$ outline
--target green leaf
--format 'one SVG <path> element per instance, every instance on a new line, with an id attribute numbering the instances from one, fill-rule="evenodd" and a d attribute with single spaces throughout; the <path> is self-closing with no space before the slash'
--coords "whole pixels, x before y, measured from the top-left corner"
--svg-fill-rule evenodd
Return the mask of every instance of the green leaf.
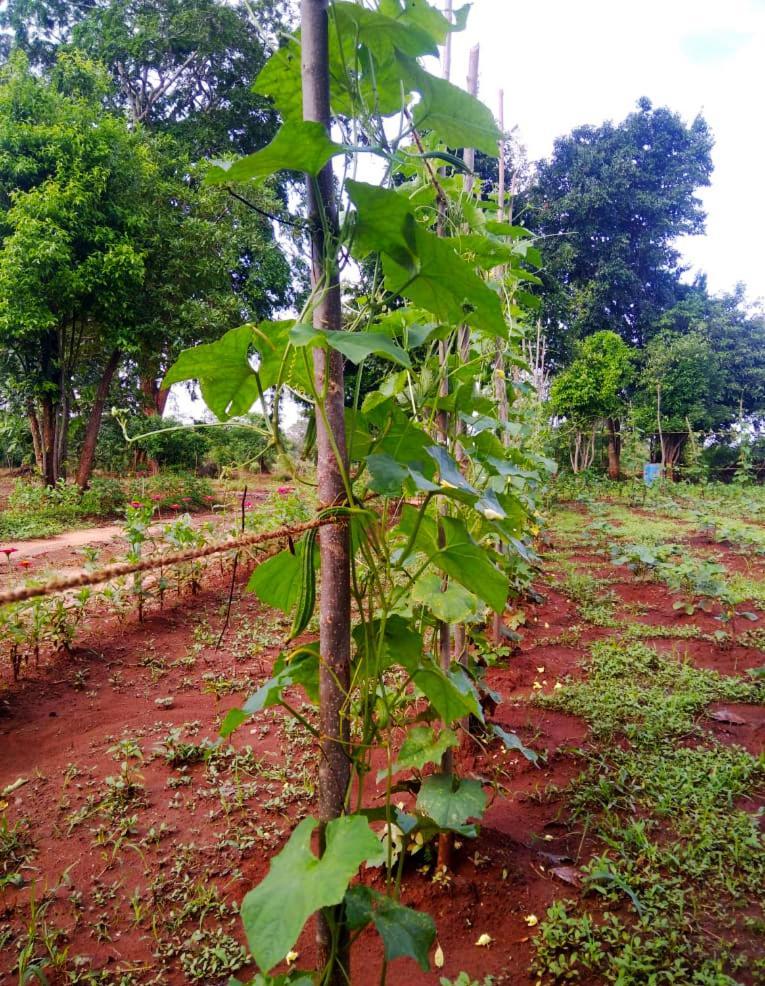
<path id="1" fill-rule="evenodd" d="M 458 780 L 451 775 L 435 774 L 424 779 L 418 794 L 416 805 L 417 811 L 431 819 L 440 829 L 452 831 L 471 837 L 476 834 L 476 825 L 467 823 L 469 818 L 482 818 L 486 803 L 486 795 L 480 782 L 476 780 Z"/>
<path id="2" fill-rule="evenodd" d="M 314 855 L 310 846 L 312 833 L 320 823 L 310 815 L 298 825 L 283 850 L 272 860 L 268 874 L 260 884 L 245 896 L 240 910 L 250 949 L 259 967 L 266 973 L 280 962 L 294 946 L 306 921 L 316 910 L 338 904 L 342 901 L 350 880 L 364 861 L 379 860 L 381 845 L 365 818 L 358 816 L 344 816 L 330 821 L 326 827 L 326 848 L 321 860 Z"/>
<path id="3" fill-rule="evenodd" d="M 370 474 L 369 489 L 386 496 L 396 496 L 402 493 L 403 482 L 409 477 L 409 470 L 389 455 L 383 453 L 367 455 L 366 462 Z"/>
<path id="4" fill-rule="evenodd" d="M 415 726 L 408 731 L 400 750 L 396 761 L 391 767 L 390 772 L 394 774 L 407 769 L 415 769 L 420 770 L 428 763 L 439 764 L 446 750 L 459 745 L 457 737 L 451 729 L 441 729 L 437 734 L 431 726 Z M 377 783 L 389 773 L 384 769 L 378 772 Z"/>
<path id="5" fill-rule="evenodd" d="M 256 344 L 260 359 L 258 370 L 264 391 L 276 386 L 285 384 L 301 395 L 310 397 L 312 393 L 310 377 L 313 371 L 312 356 L 308 354 L 308 370 L 304 357 L 304 353 L 291 344 L 290 335 L 295 326 L 294 320 L 285 320 L 273 321 L 267 320 L 262 322 L 255 328 Z"/>
<path id="6" fill-rule="evenodd" d="M 411 597 L 414 602 L 425 605 L 435 619 L 451 624 L 457 624 L 479 620 L 483 617 L 484 605 L 475 595 L 454 581 L 449 581 L 446 590 L 442 591 L 442 577 L 435 573 L 426 573 L 419 578 L 412 589 Z"/>
<path id="7" fill-rule="evenodd" d="M 234 161 L 214 161 L 206 173 L 205 180 L 210 184 L 230 183 L 262 179 L 283 170 L 296 171 L 316 176 L 333 156 L 345 153 L 345 148 L 331 140 L 322 124 L 315 122 L 301 120 L 285 122 L 272 142 L 259 151 Z"/>
<path id="8" fill-rule="evenodd" d="M 438 55 L 437 42 L 425 25 L 419 26 L 411 21 L 405 23 L 378 11 L 367 9 L 355 3 L 334 1 L 332 11 L 338 29 L 342 35 L 350 35 L 354 43 L 367 46 L 380 63 L 397 50 L 415 58 L 424 55 Z"/>
<path id="9" fill-rule="evenodd" d="M 318 673 L 319 663 L 318 644 L 301 645 L 288 655 L 282 654 L 274 665 L 274 675 L 246 700 L 242 708 L 245 714 L 250 715 L 279 704 L 286 689 L 296 685 L 303 686 L 311 702 L 318 703 Z"/>
<path id="10" fill-rule="evenodd" d="M 462 30 L 470 4 L 466 5 L 456 10 L 457 21 L 455 25 L 450 24 L 445 15 L 424 0 L 401 0 L 381 0 L 380 9 L 390 17 L 398 17 L 405 24 L 419 27 L 427 32 L 434 42 L 440 45 L 444 43 L 447 35 L 451 30 Z"/>
<path id="11" fill-rule="evenodd" d="M 508 579 L 493 564 L 486 550 L 475 543 L 462 520 L 443 516 L 442 521 L 446 539 L 446 546 L 435 560 L 435 564 L 467 588 L 474 592 L 481 598 L 496 612 L 503 613 L 507 603 L 509 591 Z"/>
<path id="12" fill-rule="evenodd" d="M 441 322 L 455 324 L 463 322 L 492 337 L 506 337 L 507 328 L 499 296 L 475 272 L 472 266 L 457 254 L 447 238 L 441 238 L 417 225 L 415 229 L 415 245 L 417 260 L 417 275 L 413 276 L 411 269 L 404 267 L 390 254 L 384 255 L 383 262 L 386 288 L 409 299 L 416 305 L 434 314 Z"/>
<path id="13" fill-rule="evenodd" d="M 218 734 L 223 738 L 227 738 L 242 725 L 249 718 L 248 714 L 239 708 L 232 708 L 227 713 L 223 720 Z"/>
<path id="14" fill-rule="evenodd" d="M 421 635 L 410 628 L 408 620 L 394 613 L 386 621 L 381 635 L 381 620 L 375 619 L 368 624 L 369 636 L 364 634 L 365 625 L 359 624 L 351 632 L 360 655 L 367 664 L 367 675 L 377 675 L 393 665 L 400 665 L 412 674 L 419 665 L 423 655 L 423 640 Z M 379 649 L 374 653 L 368 654 L 366 644 L 367 639 Z"/>
<path id="15" fill-rule="evenodd" d="M 256 566 L 246 587 L 247 591 L 255 593 L 259 600 L 267 605 L 278 609 L 287 614 L 293 610 L 298 599 L 303 541 L 297 544 L 295 554 L 286 549 Z"/>
<path id="16" fill-rule="evenodd" d="M 387 336 L 376 332 L 325 331 L 323 335 L 331 347 L 340 352 L 356 365 L 369 356 L 374 354 L 391 360 L 405 367 L 410 368 L 411 364 L 409 357 L 405 351 Z"/>
<path id="17" fill-rule="evenodd" d="M 441 485 L 464 492 L 477 499 L 479 495 L 478 491 L 465 479 L 455 459 L 441 446 L 431 446 L 426 450 L 438 467 Z"/>
<path id="18" fill-rule="evenodd" d="M 162 387 L 166 388 L 174 383 L 194 379 L 199 381 L 202 396 L 209 409 L 222 421 L 248 413 L 259 396 L 256 375 L 249 363 L 248 354 L 254 340 L 252 326 L 246 324 L 227 332 L 216 342 L 197 346 L 183 351 L 164 377 Z"/>
<path id="19" fill-rule="evenodd" d="M 325 347 L 324 333 L 310 325 L 303 323 L 296 323 L 290 328 L 288 337 L 290 344 L 296 347 L 300 347 L 309 345 Z"/>
<path id="20" fill-rule="evenodd" d="M 528 760 L 533 763 L 538 764 L 539 758 L 538 754 L 525 746 L 517 735 L 506 731 L 497 724 L 492 724 L 492 734 L 500 739 L 504 745 L 506 749 L 515 750 L 519 752 Z"/>
<path id="21" fill-rule="evenodd" d="M 444 723 L 450 724 L 471 714 L 483 722 L 483 714 L 478 697 L 472 682 L 464 670 L 456 664 L 446 673 L 436 663 L 432 662 L 418 669 L 413 676 L 414 685 L 425 695 Z"/>
<path id="22" fill-rule="evenodd" d="M 281 115 L 284 121 L 302 121 L 301 46 L 296 40 L 290 40 L 285 46 L 278 49 L 273 53 L 257 77 L 253 86 L 253 92 L 270 98 Z"/>
<path id="23" fill-rule="evenodd" d="M 436 935 L 436 928 L 430 916 L 407 907 L 365 886 L 354 886 L 348 890 L 345 896 L 346 910 L 351 930 L 357 930 L 364 927 L 371 921 L 383 940 L 385 959 L 389 962 L 401 957 L 408 957 L 416 960 L 424 972 L 430 969 L 428 954 Z"/>
<path id="24" fill-rule="evenodd" d="M 415 239 L 416 221 L 411 208 L 405 197 L 392 190 L 348 179 L 346 186 L 350 198 L 357 210 L 353 242 L 353 254 L 358 259 L 362 259 L 372 253 L 386 253 L 410 274 L 416 270 L 417 263 Z"/>
<path id="25" fill-rule="evenodd" d="M 497 155 L 497 145 L 501 136 L 492 113 L 482 102 L 448 81 L 428 73 L 413 59 L 399 56 L 399 62 L 410 87 L 418 91 L 422 95 L 414 110 L 414 123 L 417 130 L 432 130 L 444 144 L 452 148 L 473 148 L 493 157 Z"/>

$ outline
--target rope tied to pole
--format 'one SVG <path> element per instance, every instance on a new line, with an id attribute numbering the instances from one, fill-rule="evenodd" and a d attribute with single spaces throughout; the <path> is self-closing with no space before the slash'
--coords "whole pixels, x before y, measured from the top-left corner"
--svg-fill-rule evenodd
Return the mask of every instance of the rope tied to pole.
<path id="1" fill-rule="evenodd" d="M 247 534 L 221 542 L 150 557 L 137 562 L 116 563 L 92 572 L 83 572 L 61 577 L 39 585 L 26 585 L 0 591 L 0 607 L 83 587 L 100 584 L 118 578 L 167 566 L 179 564 L 220 553 L 244 548 L 301 535 L 306 532 L 323 526 L 343 522 L 342 516 L 335 514 L 318 517 L 314 520 L 278 529 L 274 531 Z"/>

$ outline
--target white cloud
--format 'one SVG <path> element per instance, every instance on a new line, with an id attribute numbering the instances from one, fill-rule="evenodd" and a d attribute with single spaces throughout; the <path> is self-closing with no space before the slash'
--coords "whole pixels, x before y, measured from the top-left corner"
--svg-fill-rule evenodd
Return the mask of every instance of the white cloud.
<path id="1" fill-rule="evenodd" d="M 761 258 L 761 232 L 765 227 L 765 193 L 762 176 L 765 157 L 765 129 L 762 125 L 765 66 L 765 3 L 761 0 L 694 0 L 644 0 L 639 4 L 603 0 L 540 0 L 526 4 L 510 0 L 475 0 L 465 34 L 455 36 L 451 80 L 464 85 L 468 49 L 477 42 L 481 45 L 481 97 L 496 112 L 499 88 L 505 89 L 505 126 L 516 126 L 532 160 L 550 154 L 554 139 L 581 124 L 624 119 L 640 96 L 648 96 L 655 105 L 667 105 L 689 120 L 702 111 L 715 137 L 713 184 L 701 194 L 708 212 L 707 235 L 684 240 L 679 244 L 689 265 L 707 272 L 712 290 L 729 290 L 740 279 L 747 284 L 750 298 L 765 298 L 765 266 Z"/>

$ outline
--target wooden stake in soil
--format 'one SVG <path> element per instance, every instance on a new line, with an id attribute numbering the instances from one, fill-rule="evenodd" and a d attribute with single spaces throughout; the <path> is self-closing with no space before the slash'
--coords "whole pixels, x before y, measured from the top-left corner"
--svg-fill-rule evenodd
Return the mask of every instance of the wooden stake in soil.
<path id="1" fill-rule="evenodd" d="M 494 384 L 495 397 L 498 407 L 498 418 L 502 424 L 507 424 L 509 417 L 509 403 L 507 393 L 504 346 L 502 340 L 498 338 L 495 343 Z M 499 127 L 501 136 L 498 145 L 498 219 L 501 223 L 505 218 L 505 148 L 504 125 L 504 90 L 499 90 Z M 495 643 L 500 644 L 502 636 L 503 613 L 492 613 L 491 636 Z M 509 440 L 508 432 L 503 429 L 502 442 L 507 447 Z M 496 272 L 500 279 L 503 275 L 503 268 L 499 267 Z M 503 552 L 503 546 L 499 543 L 498 550 Z"/>
<path id="2" fill-rule="evenodd" d="M 451 663 L 451 627 L 447 622 L 439 621 L 438 626 L 439 659 L 442 669 L 449 670 Z M 440 373 L 439 396 L 446 397 L 449 391 L 448 372 L 449 343 L 442 339 L 438 345 Z M 446 832 L 439 835 L 437 866 L 445 868 L 450 868 L 453 849 L 453 834 Z M 439 444 L 446 447 L 448 443 L 449 416 L 447 410 L 439 410 L 436 421 Z M 444 79 L 449 80 L 451 67 L 451 34 L 447 33 L 443 54 L 442 75 Z M 437 236 L 445 237 L 446 201 L 439 195 L 438 209 Z M 442 756 L 440 767 L 443 774 L 453 774 L 453 755 L 451 749 L 447 749 Z M 453 0 L 446 0 L 444 13 L 451 25 L 453 8 Z M 439 522 L 438 531 L 439 547 L 443 547 L 444 541 L 443 525 Z M 448 577 L 444 576 L 441 588 L 446 591 Z M 445 504 L 440 504 L 439 511 L 446 512 Z"/>
<path id="3" fill-rule="evenodd" d="M 347 753 L 348 727 L 344 713 L 350 678 L 350 548 L 347 522 L 324 528 L 320 535 L 321 577 L 320 616 L 320 722 L 319 813 L 322 824 L 320 852 L 324 849 L 323 830 L 327 822 L 343 813 L 350 776 L 350 765 Z M 319 499 L 322 507 L 346 503 L 343 473 L 347 466 L 344 420 L 343 362 L 341 354 L 335 350 L 315 349 L 313 353 L 316 391 L 325 395 L 324 415 L 316 408 Z M 313 312 L 313 326 L 324 331 L 342 329 L 341 302 L 335 243 L 337 220 L 332 165 L 328 163 L 315 181 L 307 177 L 308 218 L 311 230 L 312 284 L 319 297 Z M 320 123 L 330 132 L 330 110 L 327 0 L 301 0 L 301 26 L 303 119 Z M 341 915 L 337 908 L 319 913 L 317 927 L 318 967 L 329 967 L 322 981 L 327 986 L 338 986 L 350 981 L 348 937 L 334 929 L 342 928 Z"/>

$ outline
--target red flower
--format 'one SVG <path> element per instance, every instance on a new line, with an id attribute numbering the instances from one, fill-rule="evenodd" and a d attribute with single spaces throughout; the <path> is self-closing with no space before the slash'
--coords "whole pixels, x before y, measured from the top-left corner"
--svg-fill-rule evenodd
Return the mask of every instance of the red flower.
<path id="1" fill-rule="evenodd" d="M 211 502 L 215 500 L 215 496 L 211 495 L 206 495 L 202 498 L 207 502 Z"/>
<path id="2" fill-rule="evenodd" d="M 250 502 L 249 500 L 244 503 L 244 507 L 250 509 L 248 508 L 252 508 L 253 504 L 251 500 Z"/>
<path id="3" fill-rule="evenodd" d="M 27 568 L 31 567 L 32 563 L 32 562 L 26 559 L 21 559 L 18 564 L 22 567 Z"/>
<path id="4" fill-rule="evenodd" d="M 294 487 L 285 486 L 281 486 L 277 488 L 277 492 L 281 495 L 285 495 L 293 492 Z"/>
<path id="5" fill-rule="evenodd" d="M 143 506 L 142 502 L 133 500 L 135 501 L 130 501 L 130 506 L 135 509 L 141 508 Z"/>
<path id="6" fill-rule="evenodd" d="M 170 505 L 170 509 L 175 510 L 179 510 L 181 509 L 181 505 L 176 503 L 177 504 L 172 504 Z"/>
<path id="7" fill-rule="evenodd" d="M 19 549 L 12 547 L 9 547 L 0 549 L 5 554 L 8 559 L 12 553 L 17 553 Z"/>
<path id="8" fill-rule="evenodd" d="M 154 493 L 156 494 L 151 494 L 150 499 L 154 501 L 158 501 L 162 499 L 162 494 L 158 494 Z"/>

